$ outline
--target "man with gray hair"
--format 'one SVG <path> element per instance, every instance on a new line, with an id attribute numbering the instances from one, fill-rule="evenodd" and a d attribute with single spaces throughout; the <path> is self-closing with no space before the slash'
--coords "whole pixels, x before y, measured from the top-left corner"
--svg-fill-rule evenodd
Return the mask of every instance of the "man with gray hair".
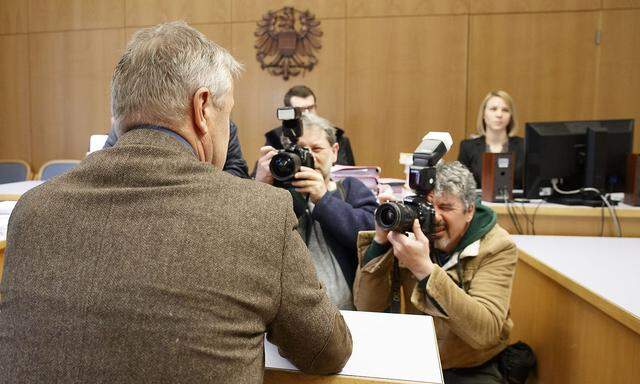
<path id="1" fill-rule="evenodd" d="M 390 309 L 391 298 L 400 296 L 400 287 L 404 293 L 405 313 L 433 315 L 446 383 L 503 383 L 496 357 L 507 345 L 512 322 L 509 316 L 509 303 L 517 259 L 516 248 L 506 231 L 496 224 L 496 213 L 476 200 L 474 178 L 464 165 L 456 161 L 448 164 L 440 163 L 436 169 L 436 185 L 429 198 L 435 208 L 436 232 L 424 235 L 417 219 L 414 223 L 412 236 L 394 232 L 387 232 L 376 226 L 375 232 L 361 233 L 358 242 L 358 249 L 360 262 L 354 286 L 354 301 L 358 310 L 383 311 Z"/>
<path id="2" fill-rule="evenodd" d="M 309 148 L 313 156 L 315 169 L 301 167 L 292 184 L 292 194 L 298 208 L 295 209 L 299 216 L 299 225 L 298 229 L 309 249 L 319 278 L 326 288 L 331 299 L 341 309 L 353 310 L 352 286 L 357 266 L 356 243 L 358 232 L 374 229 L 374 214 L 377 204 L 375 196 L 363 183 L 353 177 L 335 182 L 330 179 L 330 171 L 337 158 L 339 149 L 334 128 L 327 120 L 313 113 L 306 112 L 302 114 L 303 135 L 299 138 L 298 145 Z M 261 156 L 257 164 L 256 180 L 273 185 L 273 178 L 269 169 L 271 158 L 278 152 L 272 147 L 266 146 L 261 149 Z"/>
<path id="3" fill-rule="evenodd" d="M 343 318 L 319 284 L 308 252 L 295 228 L 297 221 L 287 192 L 233 176 L 222 171 L 229 137 L 229 117 L 233 104 L 233 79 L 242 68 L 229 53 L 183 22 L 173 22 L 137 31 L 114 71 L 112 82 L 112 110 L 119 139 L 114 147 L 93 153 L 71 171 L 27 192 L 19 201 L 10 218 L 0 305 L 0 382 L 5 383 L 160 383 L 263 383 L 264 335 L 279 348 L 280 353 L 305 372 L 323 374 L 338 372 L 351 355 L 351 337 Z"/>

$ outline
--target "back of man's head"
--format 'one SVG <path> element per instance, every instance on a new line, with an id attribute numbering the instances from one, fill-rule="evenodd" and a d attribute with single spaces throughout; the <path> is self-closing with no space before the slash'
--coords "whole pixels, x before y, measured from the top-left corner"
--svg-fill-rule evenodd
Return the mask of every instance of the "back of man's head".
<path id="1" fill-rule="evenodd" d="M 201 87 L 206 87 L 214 95 L 214 103 L 229 91 L 233 83 L 233 77 L 239 73 L 241 66 L 225 49 L 210 41 L 201 33 L 183 22 L 171 22 L 140 30 L 135 33 L 114 71 L 111 86 L 111 100 L 112 114 L 118 134 L 122 134 L 135 125 L 144 124 L 155 124 L 170 127 L 180 126 L 188 119 L 194 93 Z"/>
<path id="2" fill-rule="evenodd" d="M 291 98 L 294 97 L 306 98 L 310 96 L 314 96 L 313 97 L 314 102 L 317 102 L 316 96 L 310 88 L 304 85 L 298 85 L 289 89 L 285 95 L 283 101 L 285 106 L 289 107 L 293 105 L 291 105 Z"/>

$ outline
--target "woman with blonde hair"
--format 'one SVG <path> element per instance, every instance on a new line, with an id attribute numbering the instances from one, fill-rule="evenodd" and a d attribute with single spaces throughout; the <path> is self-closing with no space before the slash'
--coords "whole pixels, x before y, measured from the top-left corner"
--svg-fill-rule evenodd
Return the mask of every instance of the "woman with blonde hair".
<path id="1" fill-rule="evenodd" d="M 518 129 L 515 106 L 512 98 L 506 91 L 497 90 L 488 93 L 481 104 L 478 112 L 477 123 L 478 137 L 461 141 L 458 160 L 472 172 L 478 186 L 481 187 L 482 165 L 483 154 L 487 152 L 494 153 L 513 153 L 515 157 L 515 169 L 514 188 L 522 189 L 524 154 L 524 139 L 515 135 Z"/>

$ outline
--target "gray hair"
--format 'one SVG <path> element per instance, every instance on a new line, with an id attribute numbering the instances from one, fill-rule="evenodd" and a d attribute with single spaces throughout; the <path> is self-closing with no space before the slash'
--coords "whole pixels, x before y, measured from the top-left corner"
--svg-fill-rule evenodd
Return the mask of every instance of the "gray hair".
<path id="1" fill-rule="evenodd" d="M 218 107 L 218 100 L 230 90 L 233 84 L 233 77 L 237 77 L 243 67 L 225 49 L 210 41 L 200 32 L 181 21 L 176 21 L 142 29 L 135 33 L 115 69 L 111 84 L 111 94 L 112 114 L 117 132 L 121 134 L 133 125 L 145 123 L 159 124 L 169 126 L 180 125 L 189 114 L 193 96 L 199 87 L 205 87 L 212 93 L 214 106 Z"/>
<path id="2" fill-rule="evenodd" d="M 303 126 L 303 130 L 305 130 L 312 126 L 314 126 L 322 130 L 325 134 L 328 142 L 332 146 L 337 142 L 336 131 L 333 125 L 326 119 L 321 117 L 314 113 L 310 112 L 304 112 L 301 119 Z"/>
<path id="3" fill-rule="evenodd" d="M 442 161 L 436 165 L 436 181 L 434 191 L 435 195 L 440 195 L 444 192 L 452 195 L 460 199 L 464 205 L 465 211 L 470 206 L 476 202 L 476 183 L 472 174 L 463 164 L 458 161 L 447 163 Z"/>

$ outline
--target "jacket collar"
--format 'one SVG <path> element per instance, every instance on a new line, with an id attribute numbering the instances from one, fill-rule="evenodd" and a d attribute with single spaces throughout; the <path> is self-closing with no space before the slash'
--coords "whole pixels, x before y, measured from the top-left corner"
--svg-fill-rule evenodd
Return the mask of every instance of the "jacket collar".
<path id="1" fill-rule="evenodd" d="M 478 256 L 480 247 L 480 240 L 476 240 L 476 241 L 470 244 L 461 251 L 453 253 L 449 259 L 442 267 L 442 269 L 447 270 L 457 265 L 459 260 L 466 258 L 474 257 Z"/>

